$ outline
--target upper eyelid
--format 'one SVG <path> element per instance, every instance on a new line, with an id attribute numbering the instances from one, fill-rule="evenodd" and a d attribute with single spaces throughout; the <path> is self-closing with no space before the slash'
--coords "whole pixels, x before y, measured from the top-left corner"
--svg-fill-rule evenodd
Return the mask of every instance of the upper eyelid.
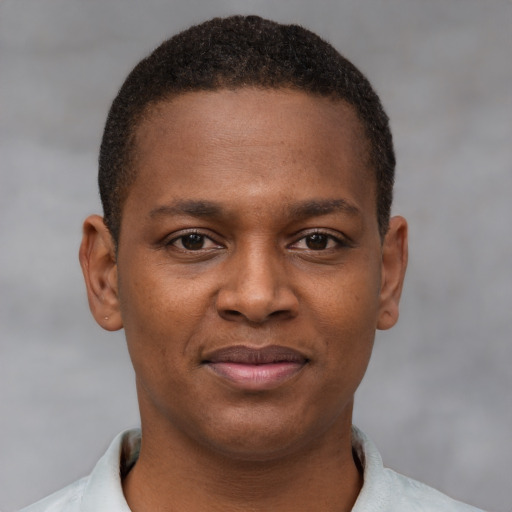
<path id="1" fill-rule="evenodd" d="M 194 254 L 198 255 L 202 254 L 207 253 L 225 248 L 224 246 L 215 240 L 210 236 L 192 230 L 164 240 L 162 246 L 167 249 L 171 249 L 172 248 L 180 252 Z M 191 234 L 196 234 L 203 237 L 209 241 L 209 247 L 203 247 L 196 249 L 190 249 L 186 248 L 182 239 Z M 180 239 L 182 247 L 179 246 Z"/>
<path id="2" fill-rule="evenodd" d="M 295 233 L 290 238 L 296 241 L 298 241 L 309 236 L 317 234 L 324 235 L 337 240 L 349 242 L 350 238 L 343 233 L 339 231 L 326 228 L 312 228 L 305 230 L 301 230 Z"/>
<path id="3" fill-rule="evenodd" d="M 296 240 L 290 244 L 289 243 L 288 247 L 292 247 L 299 244 L 301 242 L 302 242 L 310 236 L 316 234 L 321 234 L 326 236 L 326 238 L 332 242 L 334 242 L 340 246 L 348 245 L 348 242 L 344 239 L 342 237 L 338 237 L 331 235 L 323 233 L 311 233 L 309 234 L 301 237 Z"/>
<path id="4" fill-rule="evenodd" d="M 288 247 L 311 235 L 318 234 L 324 235 L 339 242 L 348 244 L 353 243 L 353 240 L 345 234 L 337 230 L 326 228 L 308 228 L 297 231 L 287 237 L 289 241 L 286 245 Z M 224 237 L 206 228 L 184 228 L 184 229 L 176 231 L 163 238 L 163 242 L 167 245 L 169 245 L 183 237 L 184 237 L 190 234 L 196 234 L 204 237 L 210 240 L 217 245 L 225 246 L 225 242 L 218 241 Z"/>
<path id="5" fill-rule="evenodd" d="M 325 235 L 335 243 L 337 247 L 332 247 L 321 250 L 316 250 L 315 253 L 324 253 L 327 251 L 339 250 L 357 247 L 358 243 L 342 232 L 325 228 L 314 228 L 303 232 L 299 232 L 295 238 L 287 245 L 288 248 L 293 249 L 303 240 L 309 236 L 316 234 Z M 302 250 L 306 251 L 310 249 L 303 248 Z"/>
<path id="6" fill-rule="evenodd" d="M 214 233 L 209 230 L 205 230 L 201 228 L 190 228 L 176 231 L 168 235 L 164 238 L 165 243 L 169 244 L 181 238 L 191 234 L 196 234 L 204 237 L 209 239 L 215 243 L 220 244 L 217 238 L 220 238 Z"/>

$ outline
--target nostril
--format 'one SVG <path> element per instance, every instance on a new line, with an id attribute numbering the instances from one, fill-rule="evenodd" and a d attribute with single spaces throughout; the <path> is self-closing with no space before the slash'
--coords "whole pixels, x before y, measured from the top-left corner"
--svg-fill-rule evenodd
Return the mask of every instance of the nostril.
<path id="1" fill-rule="evenodd" d="M 224 313 L 229 316 L 237 316 L 235 317 L 243 316 L 241 315 L 243 314 L 236 310 L 225 310 Z"/>
<path id="2" fill-rule="evenodd" d="M 214 304 L 217 312 L 224 319 L 230 321 L 246 321 L 252 324 L 260 324 L 270 319 L 274 320 L 281 319 L 285 319 L 296 316 L 298 312 L 298 300 L 294 293 L 289 289 L 284 287 L 276 290 L 274 286 L 267 285 L 263 288 L 257 289 L 254 284 L 245 280 L 238 279 L 235 287 L 231 289 L 226 287 L 219 291 Z"/>
<path id="3" fill-rule="evenodd" d="M 268 316 L 272 317 L 288 315 L 290 312 L 286 310 L 278 310 L 273 312 Z"/>

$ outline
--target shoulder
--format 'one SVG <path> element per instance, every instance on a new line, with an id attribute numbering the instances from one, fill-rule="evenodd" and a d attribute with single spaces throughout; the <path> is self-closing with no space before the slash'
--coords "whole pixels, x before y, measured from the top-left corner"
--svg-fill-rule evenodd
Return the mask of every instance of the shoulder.
<path id="1" fill-rule="evenodd" d="M 358 429 L 354 427 L 352 432 L 353 450 L 364 470 L 364 484 L 352 512 L 484 512 L 480 510 L 452 499 L 440 492 L 424 484 L 384 467 L 379 452 L 367 436 Z"/>
<path id="2" fill-rule="evenodd" d="M 481 510 L 453 499 L 438 491 L 422 483 L 385 468 L 382 472 L 390 493 L 391 509 L 397 511 L 420 512 L 483 512 Z"/>
<path id="3" fill-rule="evenodd" d="M 80 504 L 84 490 L 87 485 L 88 477 L 85 477 L 52 494 L 41 500 L 21 510 L 20 512 L 78 512 L 80 509 Z"/>
<path id="4" fill-rule="evenodd" d="M 122 477 L 133 465 L 138 458 L 141 436 L 140 430 L 132 429 L 121 433 L 113 440 L 106 452 L 97 463 L 90 475 L 77 481 L 57 492 L 21 510 L 20 512 L 95 512 L 99 510 L 105 510 L 111 512 L 130 512 L 129 508 L 124 497 L 122 486 Z"/>

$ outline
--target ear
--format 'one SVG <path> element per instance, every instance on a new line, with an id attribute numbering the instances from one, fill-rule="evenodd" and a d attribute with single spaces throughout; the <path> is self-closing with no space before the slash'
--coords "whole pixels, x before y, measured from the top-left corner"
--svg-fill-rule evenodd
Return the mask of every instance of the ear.
<path id="1" fill-rule="evenodd" d="M 382 262 L 381 283 L 379 317 L 378 316 L 377 328 L 383 330 L 388 329 L 395 325 L 398 320 L 399 314 L 399 304 L 407 265 L 408 255 L 408 248 L 407 235 L 408 229 L 406 220 L 402 217 L 396 216 L 391 219 L 388 231 L 385 236 L 382 248 Z"/>
<path id="2" fill-rule="evenodd" d="M 79 252 L 79 257 L 86 285 L 90 310 L 96 321 L 104 329 L 112 331 L 121 329 L 123 326 L 120 311 L 118 292 L 116 255 L 114 242 L 108 229 L 104 223 L 103 218 L 97 215 L 91 215 L 84 221 L 82 241 Z"/>

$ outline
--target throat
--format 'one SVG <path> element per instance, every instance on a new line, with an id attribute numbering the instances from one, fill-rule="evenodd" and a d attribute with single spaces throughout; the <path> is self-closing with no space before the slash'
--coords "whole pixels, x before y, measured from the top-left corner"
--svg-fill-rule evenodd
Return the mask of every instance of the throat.
<path id="1" fill-rule="evenodd" d="M 132 512 L 145 512 L 149 510 L 199 512 L 205 510 L 223 512 L 247 511 L 256 512 L 294 512 L 309 511 L 335 512 L 351 511 L 363 484 L 362 467 L 356 455 L 350 449 L 346 461 L 318 460 L 318 454 L 312 457 L 299 457 L 294 460 L 278 460 L 267 462 L 217 460 L 215 466 L 208 463 L 198 466 L 179 463 L 179 459 L 170 455 L 176 464 L 162 467 L 142 455 L 123 480 L 123 493 Z"/>

